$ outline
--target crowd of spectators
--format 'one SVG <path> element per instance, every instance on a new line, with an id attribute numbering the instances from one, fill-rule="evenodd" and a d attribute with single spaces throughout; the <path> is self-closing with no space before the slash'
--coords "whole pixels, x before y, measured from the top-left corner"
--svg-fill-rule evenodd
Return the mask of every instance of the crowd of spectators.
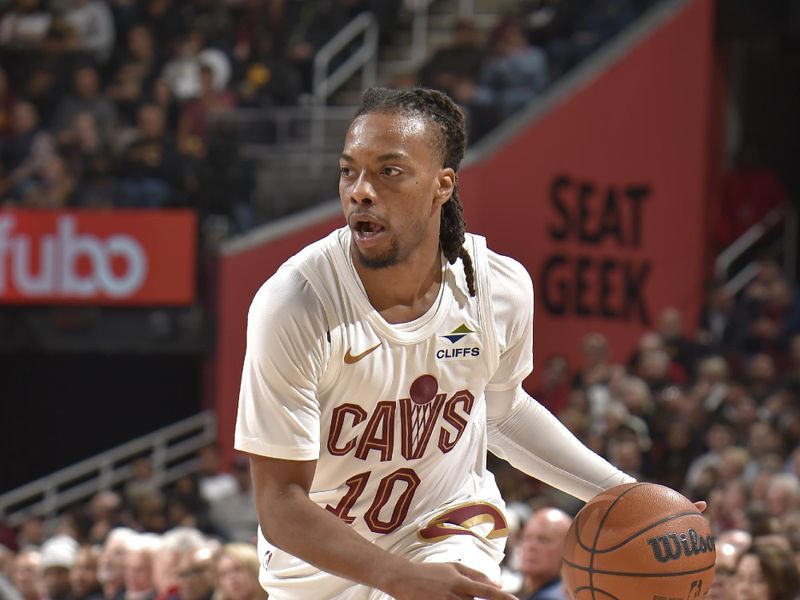
<path id="1" fill-rule="evenodd" d="M 360 11 L 369 10 L 376 15 L 384 45 L 398 26 L 408 22 L 411 6 L 401 0 L 190 0 L 16 0 L 0 4 L 0 206 L 47 208 L 80 207 L 157 207 L 190 206 L 202 213 L 230 217 L 236 232 L 253 225 L 252 193 L 255 185 L 253 166 L 236 151 L 244 136 L 269 138 L 271 128 L 246 126 L 223 117 L 236 106 L 260 109 L 298 105 L 311 90 L 313 54 Z M 460 102 L 470 117 L 472 142 L 538 95 L 552 81 L 627 25 L 651 0 L 520 0 L 517 11 L 504 17 L 486 34 L 466 19 L 457 23 L 454 44 L 438 51 L 418 71 L 396 84 L 418 83 L 445 90 Z"/>
<path id="2" fill-rule="evenodd" d="M 234 107 L 268 108 L 295 104 L 310 85 L 310 67 L 314 52 L 360 10 L 372 9 L 388 32 L 399 11 L 399 1 L 333 0 L 310 3 L 291 0 L 16 0 L 0 4 L 0 206 L 47 208 L 80 207 L 156 207 L 189 206 L 208 214 L 229 215 L 241 231 L 253 222 L 248 206 L 252 175 L 236 151 L 236 130 L 217 119 Z"/>

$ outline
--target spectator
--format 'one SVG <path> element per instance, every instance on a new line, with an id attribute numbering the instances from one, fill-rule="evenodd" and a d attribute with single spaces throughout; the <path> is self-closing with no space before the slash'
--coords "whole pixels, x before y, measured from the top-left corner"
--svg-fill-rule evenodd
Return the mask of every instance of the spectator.
<path id="1" fill-rule="evenodd" d="M 216 568 L 218 581 L 218 591 L 214 600 L 263 600 L 265 591 L 261 588 L 259 581 L 260 562 L 256 548 L 251 544 L 232 543 L 224 545 L 217 560 Z"/>
<path id="2" fill-rule="evenodd" d="M 118 494 L 109 490 L 103 490 L 94 495 L 90 501 L 88 509 L 89 514 L 92 524 L 88 536 L 90 542 L 94 544 L 99 544 L 106 540 L 112 530 L 121 525 L 121 499 Z M 99 567 L 99 556 L 98 558 L 98 569 Z"/>
<path id="3" fill-rule="evenodd" d="M 156 600 L 177 600 L 180 596 L 180 587 L 179 566 L 184 556 L 195 551 L 205 544 L 206 540 L 199 530 L 189 527 L 175 527 L 162 536 L 161 543 L 155 554 L 153 577 L 157 593 Z"/>
<path id="4" fill-rule="evenodd" d="M 186 103 L 180 115 L 178 126 L 178 144 L 182 154 L 203 159 L 207 154 L 210 132 L 214 124 L 214 119 L 225 112 L 234 108 L 236 102 L 234 94 L 228 90 L 215 90 L 213 79 L 213 68 L 208 64 L 203 63 L 200 68 L 201 75 L 200 92 L 198 97 Z"/>
<path id="5" fill-rule="evenodd" d="M 231 474 L 223 470 L 220 450 L 218 444 L 211 444 L 202 448 L 198 452 L 198 487 L 201 497 L 208 502 L 212 503 L 222 497 L 236 492 L 238 487 L 236 478 Z"/>
<path id="6" fill-rule="evenodd" d="M 40 516 L 33 516 L 23 521 L 18 530 L 16 538 L 16 544 L 18 548 L 35 547 L 40 547 L 46 541 L 47 537 L 44 526 L 44 519 Z"/>
<path id="7" fill-rule="evenodd" d="M 211 67 L 213 74 L 213 84 L 215 89 L 220 90 L 226 88 L 231 75 L 231 68 L 230 63 L 226 56 L 218 49 L 205 47 L 205 39 L 200 31 L 190 31 L 182 39 L 175 54 L 165 65 L 161 75 L 168 83 L 173 94 L 180 101 L 186 101 L 199 96 L 201 89 L 201 65 L 206 64 Z"/>
<path id="8" fill-rule="evenodd" d="M 686 477 L 686 484 L 691 487 L 696 485 L 703 469 L 709 466 L 719 469 L 722 468 L 724 450 L 732 446 L 735 440 L 735 433 L 729 422 L 722 420 L 717 420 L 709 425 L 705 433 L 705 445 L 707 450 L 705 453 L 695 457 L 689 467 Z"/>
<path id="9" fill-rule="evenodd" d="M 533 396 L 553 413 L 557 415 L 568 407 L 570 391 L 568 364 L 565 357 L 557 355 L 547 359 L 544 366 L 542 378 L 543 382 L 541 387 Z"/>
<path id="10" fill-rule="evenodd" d="M 658 332 L 661 336 L 666 350 L 672 361 L 680 365 L 684 373 L 690 375 L 694 374 L 697 355 L 696 345 L 684 335 L 684 329 L 683 318 L 680 311 L 674 307 L 667 307 L 660 313 L 658 320 Z"/>
<path id="11" fill-rule="evenodd" d="M 770 478 L 766 491 L 766 509 L 769 516 L 781 522 L 786 517 L 794 510 L 800 507 L 800 482 L 797 477 L 789 473 L 777 473 Z"/>
<path id="12" fill-rule="evenodd" d="M 75 133 L 72 126 L 77 115 L 84 112 L 88 112 L 94 116 L 99 128 L 100 134 L 105 139 L 109 139 L 113 136 L 117 120 L 116 108 L 110 99 L 101 93 L 99 74 L 95 66 L 89 65 L 82 65 L 73 74 L 73 92 L 62 100 L 57 109 L 53 124 L 60 145 L 73 142 Z"/>
<path id="13" fill-rule="evenodd" d="M 609 440 L 606 454 L 609 461 L 615 466 L 624 472 L 637 479 L 644 479 L 642 469 L 644 461 L 641 448 L 637 440 L 627 437 L 618 436 Z"/>
<path id="14" fill-rule="evenodd" d="M 176 202 L 181 190 L 182 167 L 174 140 L 166 129 L 164 110 L 155 104 L 146 104 L 139 109 L 137 134 L 134 140 L 123 153 L 120 161 L 118 174 L 121 178 L 122 206 L 131 207 L 162 207 Z"/>
<path id="15" fill-rule="evenodd" d="M 69 0 L 69 4 L 66 10 L 65 19 L 76 32 L 80 43 L 80 48 L 90 53 L 99 65 L 104 65 L 110 57 L 115 41 L 115 32 L 113 18 L 111 11 L 105 2 L 98 0 Z"/>
<path id="16" fill-rule="evenodd" d="M 785 600 L 794 599 L 800 589 L 800 576 L 796 565 L 790 553 L 779 545 L 764 545 L 756 543 L 753 548 L 741 556 L 736 568 L 736 578 L 734 586 L 734 600 Z"/>
<path id="17" fill-rule="evenodd" d="M 42 5 L 41 0 L 14 0 L 14 8 L 5 14 L 0 22 L 0 47 L 16 50 L 36 50 L 41 45 L 50 26 L 52 18 L 50 14 Z"/>
<path id="18" fill-rule="evenodd" d="M 154 556 L 160 544 L 160 536 L 153 534 L 137 534 L 129 540 L 124 564 L 125 600 L 153 600 L 156 595 L 154 580 Z"/>
<path id="19" fill-rule="evenodd" d="M 237 483 L 237 488 L 235 492 L 222 496 L 211 503 L 210 517 L 213 524 L 226 540 L 236 542 L 252 542 L 256 530 L 258 526 L 258 519 L 255 509 L 254 497 L 248 459 L 243 455 L 238 455 L 233 462 L 233 474 Z"/>
<path id="20" fill-rule="evenodd" d="M 714 579 L 705 599 L 706 600 L 730 600 L 734 598 L 734 589 L 736 565 L 740 556 L 751 544 L 748 533 L 748 539 L 744 548 L 740 549 L 733 543 L 718 538 L 716 542 L 716 550 L 715 573 Z M 743 534 L 746 532 L 739 532 Z"/>
<path id="21" fill-rule="evenodd" d="M 206 545 L 198 549 L 188 552 L 182 557 L 178 567 L 178 574 L 180 582 L 180 600 L 210 600 L 214 593 L 216 581 L 214 547 Z"/>
<path id="22" fill-rule="evenodd" d="M 250 44 L 242 52 L 235 65 L 236 92 L 241 105 L 251 107 L 264 107 L 293 105 L 297 103 L 301 89 L 300 74 L 285 56 L 276 52 L 274 37 L 264 32 L 259 32 Z"/>
<path id="23" fill-rule="evenodd" d="M 748 447 L 751 457 L 750 463 L 746 467 L 744 475 L 746 480 L 753 481 L 757 474 L 763 471 L 767 464 L 773 461 L 773 457 L 782 452 L 780 437 L 774 427 L 769 423 L 762 421 L 756 421 L 750 425 L 747 434 L 747 441 Z"/>
<path id="24" fill-rule="evenodd" d="M 0 164 L 4 173 L 9 196 L 19 201 L 42 172 L 54 153 L 54 145 L 52 136 L 40 127 L 38 116 L 33 105 L 25 101 L 20 101 L 14 107 L 12 115 L 12 127 L 13 135 L 0 145 Z"/>
<path id="25" fill-rule="evenodd" d="M 149 457 L 140 457 L 131 462 L 131 477 L 125 485 L 124 494 L 125 499 L 130 506 L 137 507 L 146 497 L 159 493 L 159 487 L 156 480 L 152 463 Z"/>
<path id="26" fill-rule="evenodd" d="M 560 576 L 562 551 L 568 530 L 571 524 L 571 518 L 564 512 L 556 508 L 549 507 L 536 510 L 523 528 L 520 569 L 525 578 L 523 588 L 517 597 L 527 600 L 567 600 L 568 597 L 563 587 Z"/>
<path id="27" fill-rule="evenodd" d="M 11 576 L 11 580 L 16 589 L 24 600 L 44 600 L 44 585 L 42 563 L 42 556 L 37 550 L 27 549 L 22 549 L 17 555 L 13 563 Z"/>
<path id="28" fill-rule="evenodd" d="M 143 20 L 152 29 L 158 47 L 167 54 L 171 54 L 177 46 L 179 38 L 184 35 L 189 28 L 177 0 L 145 0 Z"/>
<path id="29" fill-rule="evenodd" d="M 41 547 L 41 563 L 43 572 L 45 592 L 48 600 L 71 600 L 75 598 L 70 579 L 70 570 L 74 567 L 79 547 L 78 543 L 70 537 L 65 535 L 60 535 L 49 538 Z"/>
<path id="30" fill-rule="evenodd" d="M 101 587 L 97 577 L 97 572 L 99 557 L 99 552 L 97 548 L 86 544 L 78 549 L 73 566 L 70 572 L 70 582 L 73 593 L 76 600 L 103 600 L 103 596 Z"/>
<path id="31" fill-rule="evenodd" d="M 638 377 L 624 376 L 619 379 L 619 389 L 615 392 L 630 414 L 643 420 L 648 427 L 652 424 L 655 411 L 655 407 L 650 390 L 646 383 Z"/>
<path id="32" fill-rule="evenodd" d="M 136 112 L 140 104 L 146 100 L 162 67 L 162 60 L 155 42 L 151 28 L 143 24 L 136 24 L 128 32 L 126 38 L 126 49 L 112 71 L 112 80 L 107 89 L 107 94 L 120 111 L 122 120 L 128 125 L 135 124 Z"/>
<path id="33" fill-rule="evenodd" d="M 607 339 L 601 333 L 589 333 L 581 340 L 581 350 L 583 362 L 577 374 L 573 380 L 573 387 L 579 387 L 588 388 L 596 384 L 607 385 L 611 377 L 612 370 L 610 362 L 610 349 Z"/>
<path id="34" fill-rule="evenodd" d="M 70 173 L 74 174 L 77 180 L 74 204 L 81 207 L 93 208 L 102 207 L 111 207 L 116 194 L 116 186 L 113 176 L 112 148 L 108 140 L 104 139 L 98 129 L 96 119 L 90 112 L 76 114 L 72 127 L 71 142 L 61 149 Z"/>
<path id="35" fill-rule="evenodd" d="M 129 546 L 136 534 L 132 529 L 121 527 L 115 527 L 108 534 L 99 557 L 97 574 L 105 600 L 122 600 L 125 596 L 125 561 Z"/>
<path id="36" fill-rule="evenodd" d="M 463 86 L 474 85 L 484 60 L 484 52 L 481 44 L 479 31 L 472 20 L 461 17 L 456 24 L 452 43 L 437 50 L 426 62 L 419 71 L 419 84 L 426 87 L 438 89 L 457 99 L 464 97 Z"/>
<path id="37" fill-rule="evenodd" d="M 735 316 L 735 299 L 733 295 L 724 285 L 716 283 L 710 286 L 706 294 L 705 304 L 701 309 L 698 321 L 698 329 L 697 336 L 698 342 L 715 350 L 724 347 L 732 348 L 738 346 L 737 331 Z"/>
<path id="38" fill-rule="evenodd" d="M 207 502 L 200 496 L 196 479 L 190 476 L 186 476 L 177 480 L 167 494 L 167 510 L 168 529 L 175 527 L 189 527 L 198 528 L 205 532 L 211 532 L 212 528 L 208 519 L 209 506 Z"/>
<path id="39" fill-rule="evenodd" d="M 39 176 L 27 187 L 21 200 L 21 205 L 28 208 L 49 209 L 61 209 L 66 208 L 72 203 L 76 188 L 76 181 L 68 169 L 64 160 L 61 156 L 54 154 L 46 162 Z"/>
<path id="40" fill-rule="evenodd" d="M 492 33 L 489 43 L 489 54 L 480 72 L 477 85 L 471 97 L 463 97 L 470 108 L 474 129 L 473 135 L 479 138 L 498 123 L 529 103 L 542 92 L 549 82 L 549 75 L 546 54 L 540 48 L 529 45 L 517 20 L 510 19 L 500 23 Z"/>

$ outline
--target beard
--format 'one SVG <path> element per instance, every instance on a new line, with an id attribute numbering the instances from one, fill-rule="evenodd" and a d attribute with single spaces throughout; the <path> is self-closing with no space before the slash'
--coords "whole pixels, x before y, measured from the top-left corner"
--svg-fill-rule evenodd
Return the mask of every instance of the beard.
<path id="1" fill-rule="evenodd" d="M 391 242 L 390 247 L 381 254 L 372 256 L 367 256 L 359 249 L 357 245 L 353 244 L 354 249 L 360 265 L 368 269 L 377 270 L 387 268 L 396 265 L 400 260 L 400 249 L 397 240 L 393 239 Z"/>

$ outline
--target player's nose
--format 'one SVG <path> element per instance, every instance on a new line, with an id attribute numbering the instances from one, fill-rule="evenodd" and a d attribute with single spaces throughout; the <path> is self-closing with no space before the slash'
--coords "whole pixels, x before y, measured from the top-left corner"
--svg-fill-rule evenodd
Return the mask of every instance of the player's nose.
<path id="1" fill-rule="evenodd" d="M 373 204 L 377 199 L 376 193 L 374 187 L 365 173 L 362 172 L 354 182 L 350 190 L 350 201 L 355 204 Z"/>

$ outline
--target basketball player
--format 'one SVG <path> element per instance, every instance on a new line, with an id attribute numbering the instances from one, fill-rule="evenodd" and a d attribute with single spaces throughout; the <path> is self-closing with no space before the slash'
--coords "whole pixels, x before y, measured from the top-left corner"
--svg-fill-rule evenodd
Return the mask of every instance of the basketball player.
<path id="1" fill-rule="evenodd" d="M 487 449 L 529 474 L 586 501 L 608 487 L 633 480 L 582 445 L 558 420 L 522 390 L 521 383 L 532 369 L 533 290 L 530 276 L 518 262 L 488 250 L 483 238 L 465 233 L 456 174 L 465 149 L 464 117 L 456 104 L 436 91 L 370 89 L 347 132 L 340 160 L 339 192 L 347 224 L 288 260 L 257 292 L 249 313 L 246 352 L 234 446 L 250 454 L 261 531 L 262 581 L 272 600 L 486 599 L 513 600 L 496 585 L 507 530 L 503 501 L 486 463 Z M 484 198 L 499 210 L 508 210 L 500 198 Z"/>

